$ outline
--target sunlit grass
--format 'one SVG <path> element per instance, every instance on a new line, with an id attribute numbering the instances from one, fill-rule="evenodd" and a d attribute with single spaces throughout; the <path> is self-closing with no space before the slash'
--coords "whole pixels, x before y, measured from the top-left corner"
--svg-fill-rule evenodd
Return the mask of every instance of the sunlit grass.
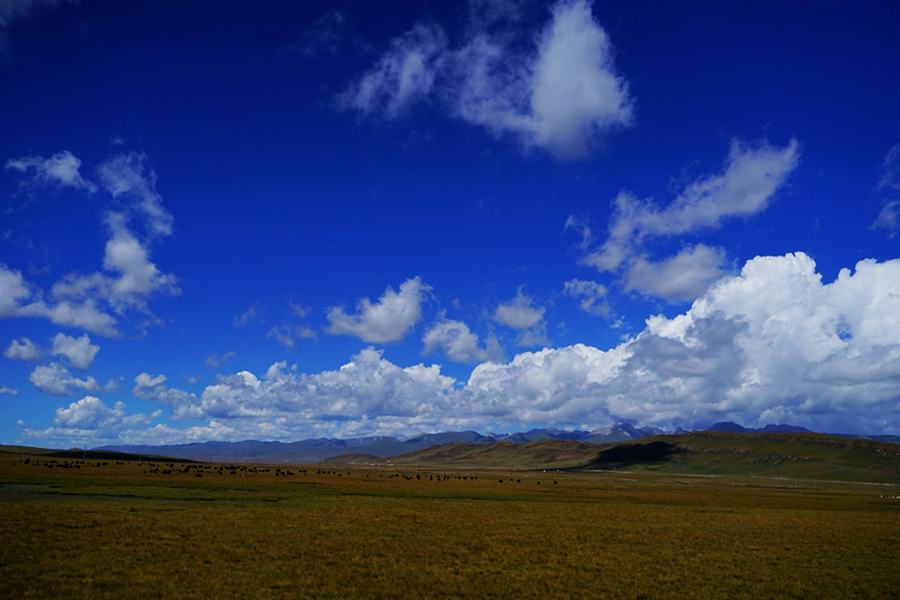
<path id="1" fill-rule="evenodd" d="M 900 503 L 885 486 L 818 490 L 679 483 L 581 475 L 485 471 L 441 474 L 386 471 L 289 467 L 293 474 L 214 471 L 150 474 L 145 463 L 56 469 L 4 459 L 0 463 L 2 533 L 0 537 L 0 598 L 775 598 L 895 598 L 900 596 Z M 9 485 L 27 483 L 47 486 L 29 489 Z"/>

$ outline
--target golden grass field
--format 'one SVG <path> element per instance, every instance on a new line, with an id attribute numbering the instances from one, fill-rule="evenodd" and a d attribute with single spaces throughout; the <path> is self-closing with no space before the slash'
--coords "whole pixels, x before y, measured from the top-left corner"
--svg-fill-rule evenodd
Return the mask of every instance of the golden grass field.
<path id="1" fill-rule="evenodd" d="M 822 485 L 774 480 L 692 478 L 600 473 L 563 474 L 551 472 L 378 470 L 371 468 L 176 464 L 57 459 L 4 455 L 0 459 L 0 599 L 256 598 L 748 598 L 900 598 L 900 493 L 891 485 Z"/>

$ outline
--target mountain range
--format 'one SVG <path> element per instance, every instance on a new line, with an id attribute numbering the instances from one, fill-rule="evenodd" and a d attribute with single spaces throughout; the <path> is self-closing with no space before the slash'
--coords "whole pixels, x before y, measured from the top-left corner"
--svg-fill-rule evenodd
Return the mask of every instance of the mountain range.
<path id="1" fill-rule="evenodd" d="M 628 441 L 644 437 L 665 434 L 685 434 L 691 432 L 680 428 L 670 432 L 651 427 L 638 428 L 628 423 L 622 422 L 588 432 L 579 430 L 570 431 L 548 428 L 510 434 L 494 433 L 480 434 L 473 431 L 430 433 L 404 439 L 382 436 L 341 439 L 317 438 L 293 442 L 261 441 L 219 442 L 215 441 L 177 445 L 152 446 L 140 445 L 108 445 L 96 449 L 139 454 L 166 456 L 175 458 L 224 462 L 315 463 L 348 453 L 373 455 L 380 457 L 395 456 L 431 447 L 460 442 L 479 444 L 506 442 L 514 444 L 553 439 L 599 444 Z M 709 427 L 707 431 L 738 433 L 810 433 L 806 428 L 784 424 L 766 426 L 759 429 L 750 429 L 731 422 L 722 422 Z M 898 443 L 899 436 L 872 436 L 844 435 L 840 437 L 859 438 Z"/>

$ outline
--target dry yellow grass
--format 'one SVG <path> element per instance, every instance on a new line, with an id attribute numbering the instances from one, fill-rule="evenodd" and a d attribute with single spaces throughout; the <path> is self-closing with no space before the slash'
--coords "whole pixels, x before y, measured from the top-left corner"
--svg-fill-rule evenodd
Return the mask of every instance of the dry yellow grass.
<path id="1" fill-rule="evenodd" d="M 539 473 L 516 481 L 491 472 L 440 475 L 333 469 L 319 473 L 315 467 L 283 477 L 272 467 L 266 472 L 212 470 L 164 475 L 147 473 L 147 465 L 128 464 L 59 469 L 5 459 L 0 462 L 0 598 L 10 598 L 562 598 L 900 598 L 900 503 L 887 488 L 871 487 L 859 490 L 804 490 L 618 481 Z M 48 486 L 27 490 L 22 484 Z"/>

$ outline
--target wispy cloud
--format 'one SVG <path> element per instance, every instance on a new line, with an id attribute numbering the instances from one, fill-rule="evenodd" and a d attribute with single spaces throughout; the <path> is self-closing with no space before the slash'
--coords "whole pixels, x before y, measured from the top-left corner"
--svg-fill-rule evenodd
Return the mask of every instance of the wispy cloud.
<path id="1" fill-rule="evenodd" d="M 409 32 L 395 39 L 373 69 L 354 82 L 338 99 L 339 107 L 394 120 L 405 115 L 412 105 L 435 96 L 456 118 L 485 128 L 497 137 L 512 135 L 526 149 L 541 148 L 560 160 L 583 160 L 607 133 L 618 127 L 628 127 L 633 119 L 633 104 L 626 81 L 615 72 L 613 48 L 604 29 L 592 18 L 591 3 L 584 0 L 561 0 L 552 9 L 550 19 L 530 52 L 519 49 L 531 41 L 516 20 L 514 5 L 479 3 L 471 5 L 471 28 L 462 46 L 450 49 L 445 31 L 439 25 L 418 23 Z"/>
<path id="2" fill-rule="evenodd" d="M 891 148 L 880 167 L 881 175 L 876 191 L 884 196 L 881 202 L 881 209 L 876 219 L 869 228 L 874 230 L 881 229 L 886 231 L 889 238 L 893 239 L 900 230 L 900 143 Z"/>
<path id="3" fill-rule="evenodd" d="M 683 248 L 678 254 L 658 261 L 652 260 L 647 247 L 652 240 L 697 233 L 717 228 L 727 219 L 751 216 L 763 212 L 799 161 L 799 142 L 792 140 L 787 146 L 779 148 L 763 142 L 751 146 L 733 140 L 723 172 L 704 176 L 692 182 L 668 205 L 660 206 L 651 199 L 643 200 L 624 190 L 613 200 L 613 213 L 608 226 L 608 236 L 600 248 L 586 253 L 581 260 L 601 272 L 623 273 L 625 290 L 633 290 L 672 301 L 689 301 L 698 297 L 724 274 L 727 254 L 723 249 L 710 247 L 701 243 Z M 587 248 L 594 235 L 583 221 L 570 216 L 566 227 L 578 230 L 582 237 L 581 249 Z"/>

